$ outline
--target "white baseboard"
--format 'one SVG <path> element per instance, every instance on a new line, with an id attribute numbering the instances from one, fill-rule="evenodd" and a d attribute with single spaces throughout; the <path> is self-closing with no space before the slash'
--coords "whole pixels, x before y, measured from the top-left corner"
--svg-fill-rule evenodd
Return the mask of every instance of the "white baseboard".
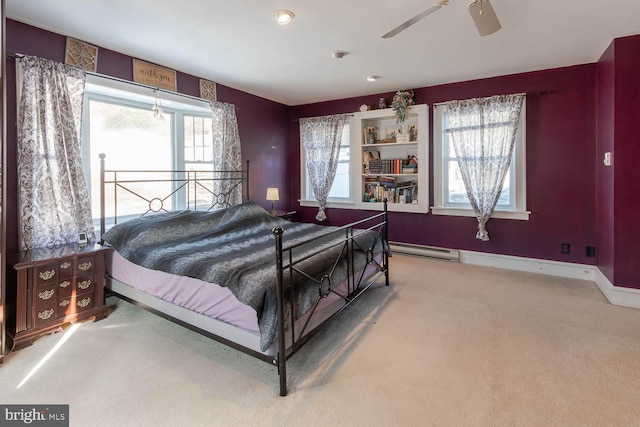
<path id="1" fill-rule="evenodd" d="M 609 301 L 611 304 L 639 309 L 640 309 L 640 289 L 629 288 L 621 287 L 613 285 L 597 267 L 594 267 L 595 273 L 595 277 L 594 281 L 601 291 Z"/>
<path id="2" fill-rule="evenodd" d="M 459 262 L 469 264 L 545 274 L 556 276 L 590 281 L 595 282 L 599 289 L 611 304 L 640 309 L 640 289 L 626 288 L 613 285 L 600 270 L 597 266 L 579 264 L 537 259 L 460 250 Z"/>

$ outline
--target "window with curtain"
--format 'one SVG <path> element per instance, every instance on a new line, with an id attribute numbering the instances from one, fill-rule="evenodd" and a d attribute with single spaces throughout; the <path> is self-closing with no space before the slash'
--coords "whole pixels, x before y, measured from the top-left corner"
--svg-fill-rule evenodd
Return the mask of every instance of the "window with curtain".
<path id="1" fill-rule="evenodd" d="M 318 203 L 318 212 L 315 220 L 322 221 L 327 220 L 325 210 L 330 192 L 334 182 L 339 162 L 346 114 L 333 115 L 305 118 L 300 118 L 300 135 L 304 165 L 314 197 Z"/>
<path id="2" fill-rule="evenodd" d="M 340 148 L 335 178 L 333 182 L 327 199 L 328 203 L 335 202 L 351 202 L 351 177 L 350 173 L 351 169 L 350 164 L 351 143 L 350 138 L 350 122 L 345 122 L 340 142 Z M 304 154 L 304 149 L 301 145 L 301 202 L 310 205 L 317 205 L 317 201 L 315 200 L 312 187 L 305 163 Z"/>
<path id="3" fill-rule="evenodd" d="M 434 106 L 434 205 L 432 209 L 433 214 L 461 216 L 475 216 L 463 180 L 458 160 L 451 136 L 452 130 L 446 105 L 445 103 Z M 492 217 L 499 218 L 524 220 L 528 219 L 530 213 L 526 209 L 526 102 L 523 101 L 515 137 L 515 141 L 510 161 Z M 495 127 L 508 126 L 504 123 L 488 121 L 485 125 Z"/>
<path id="4" fill-rule="evenodd" d="M 99 153 L 105 153 L 107 169 L 114 170 L 172 170 L 213 171 L 219 156 L 214 139 L 212 110 L 208 102 L 162 93 L 157 96 L 147 88 L 98 77 L 90 76 L 87 83 L 83 122 L 83 161 L 90 186 L 92 213 L 94 224 L 98 224 L 100 213 L 100 164 Z M 118 200 L 119 215 L 135 214 L 141 212 L 142 200 L 134 195 L 127 196 L 125 192 Z M 145 194 L 170 194 L 174 183 L 165 182 L 146 185 Z M 167 209 L 187 207 L 182 194 L 177 194 L 165 203 Z M 210 206 L 212 196 L 208 192 L 198 196 L 204 205 Z"/>

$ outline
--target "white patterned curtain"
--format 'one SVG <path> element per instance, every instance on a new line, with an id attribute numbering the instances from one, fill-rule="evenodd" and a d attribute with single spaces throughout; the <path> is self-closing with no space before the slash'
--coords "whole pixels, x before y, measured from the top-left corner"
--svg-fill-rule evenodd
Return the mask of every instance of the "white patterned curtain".
<path id="1" fill-rule="evenodd" d="M 475 238 L 485 241 L 489 240 L 486 224 L 498 201 L 506 174 L 509 168 L 516 136 L 524 94 L 516 94 L 447 102 L 447 108 L 449 120 L 450 136 L 456 154 L 459 167 L 469 200 L 478 221 L 478 230 Z"/>
<path id="2" fill-rule="evenodd" d="M 22 249 L 48 247 L 78 241 L 79 232 L 85 233 L 90 241 L 96 240 L 92 221 L 90 200 L 82 165 L 80 133 L 82 109 L 86 74 L 83 69 L 39 58 L 26 56 L 18 60 L 19 89 L 17 159 L 18 163 L 19 217 L 19 240 Z"/>
<path id="3" fill-rule="evenodd" d="M 305 160 L 307 171 L 315 197 L 319 204 L 319 210 L 316 216 L 317 221 L 324 221 L 326 217 L 325 211 L 326 201 L 335 177 L 338 163 L 342 134 L 346 117 L 345 115 L 326 116 L 300 119 L 300 133 L 305 152 Z"/>
<path id="4" fill-rule="evenodd" d="M 214 171 L 219 171 L 215 177 L 221 179 L 214 181 L 213 189 L 213 208 L 223 208 L 242 203 L 243 187 L 243 181 L 232 179 L 240 176 L 236 171 L 242 170 L 241 146 L 235 109 L 234 105 L 213 100 L 211 104 L 213 135 L 214 163 Z"/>

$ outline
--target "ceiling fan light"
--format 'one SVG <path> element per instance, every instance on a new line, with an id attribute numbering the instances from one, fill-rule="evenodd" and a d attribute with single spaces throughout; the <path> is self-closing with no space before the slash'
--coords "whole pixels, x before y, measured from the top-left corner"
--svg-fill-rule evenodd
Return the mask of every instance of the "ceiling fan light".
<path id="1" fill-rule="evenodd" d="M 294 19 L 295 15 L 293 12 L 286 10 L 278 10 L 274 12 L 273 16 L 276 21 L 279 25 L 285 25 L 289 23 Z"/>
<path id="2" fill-rule="evenodd" d="M 467 6 L 478 31 L 481 36 L 486 36 L 492 34 L 501 29 L 501 25 L 489 0 L 473 0 Z"/>

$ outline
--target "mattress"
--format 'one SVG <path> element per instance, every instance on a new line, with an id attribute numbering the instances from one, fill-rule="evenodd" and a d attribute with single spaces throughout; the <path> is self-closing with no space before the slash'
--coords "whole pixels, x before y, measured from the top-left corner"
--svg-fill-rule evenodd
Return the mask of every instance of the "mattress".
<path id="1" fill-rule="evenodd" d="M 117 293 L 176 319 L 261 354 L 275 356 L 278 351 L 278 341 L 274 342 L 267 350 L 261 348 L 257 314 L 253 308 L 242 303 L 226 288 L 213 283 L 194 278 L 176 275 L 143 267 L 129 261 L 115 251 L 110 251 L 106 258 L 107 288 Z M 340 309 L 345 303 L 344 299 L 335 293 L 330 293 L 326 298 L 322 298 L 313 313 L 308 313 L 297 320 L 294 325 L 297 334 L 305 335 Z M 362 271 L 357 272 L 356 277 L 363 275 L 363 281 L 372 277 L 379 271 L 375 264 L 370 264 Z M 335 292 L 346 294 L 347 282 L 334 286 Z M 285 347 L 289 348 L 293 339 L 291 334 L 287 333 Z M 380 253 L 375 259 L 379 264 L 383 259 Z"/>

